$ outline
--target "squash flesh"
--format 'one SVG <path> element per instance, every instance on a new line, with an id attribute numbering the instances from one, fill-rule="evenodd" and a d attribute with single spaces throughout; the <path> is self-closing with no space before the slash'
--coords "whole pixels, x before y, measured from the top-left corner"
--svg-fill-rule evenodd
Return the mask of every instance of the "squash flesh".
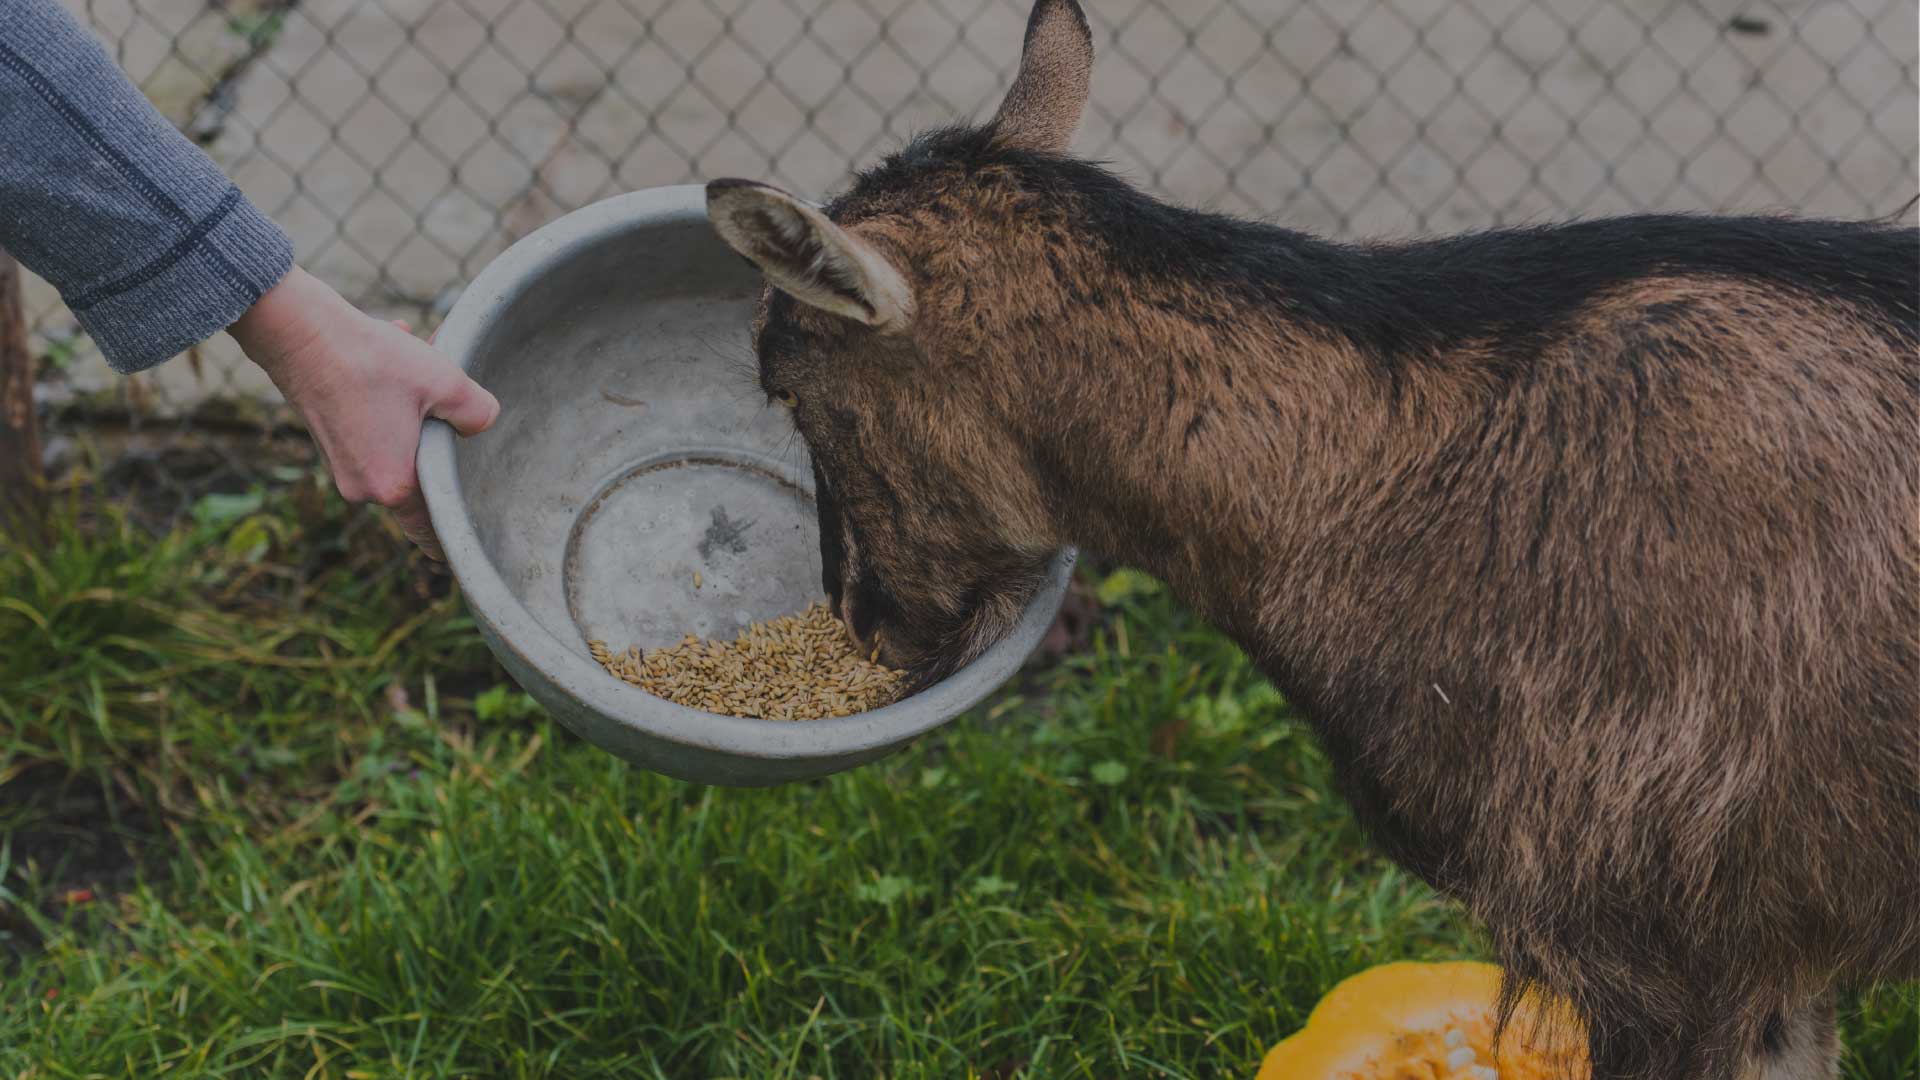
<path id="1" fill-rule="evenodd" d="M 1497 1049 L 1493 1039 L 1493 1005 L 1498 994 L 1499 968 L 1486 964 L 1460 962 L 1439 964 L 1399 963 L 1380 966 L 1344 980 L 1317 1005 L 1304 1029 L 1268 1052 L 1257 1080 L 1496 1080 L 1581 1080 L 1589 1075 L 1583 1042 L 1570 1019 L 1545 1014 L 1537 1002 L 1524 1003 Z"/>

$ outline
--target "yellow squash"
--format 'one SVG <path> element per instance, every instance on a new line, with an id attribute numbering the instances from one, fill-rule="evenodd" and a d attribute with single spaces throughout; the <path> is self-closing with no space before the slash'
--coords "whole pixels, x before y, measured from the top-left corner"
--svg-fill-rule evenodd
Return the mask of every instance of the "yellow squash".
<path id="1" fill-rule="evenodd" d="M 1479 963 L 1395 963 L 1374 968 L 1342 981 L 1317 1005 L 1304 1029 L 1271 1049 L 1264 1061 L 1257 1080 L 1573 1080 L 1589 1075 L 1578 1024 L 1558 1010 L 1543 1014 L 1537 1001 L 1524 1004 L 1497 1047 L 1493 1046 L 1493 1017 L 1500 975 L 1498 967 Z"/>

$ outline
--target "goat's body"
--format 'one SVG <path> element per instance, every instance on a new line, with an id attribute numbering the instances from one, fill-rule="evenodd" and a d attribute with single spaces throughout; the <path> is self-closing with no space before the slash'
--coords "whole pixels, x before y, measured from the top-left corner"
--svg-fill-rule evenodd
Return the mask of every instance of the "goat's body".
<path id="1" fill-rule="evenodd" d="M 1841 980 L 1919 974 L 1920 721 L 1916 526 L 1914 357 L 1893 352 L 1856 311 L 1747 280 L 1647 278 L 1594 300 L 1563 330 L 1522 346 L 1516 378 L 1486 385 L 1472 372 L 1409 378 L 1399 405 L 1376 385 L 1321 434 L 1351 453 L 1338 468 L 1292 482 L 1267 535 L 1261 589 L 1242 640 L 1315 720 L 1359 813 L 1394 857 L 1463 901 L 1488 925 L 1510 970 L 1571 995 L 1613 1038 L 1594 1049 L 1616 1075 L 1730 1075 L 1767 1030 Z M 1300 466 L 1286 453 L 1264 459 L 1268 477 Z"/>
<path id="2" fill-rule="evenodd" d="M 1052 547 L 1070 541 L 1153 570 L 1243 646 L 1312 720 L 1358 813 L 1385 850 L 1483 919 L 1517 988 L 1538 982 L 1571 999 L 1588 1024 L 1595 1080 L 1812 1080 L 1832 1074 L 1831 993 L 1845 984 L 1920 974 L 1920 232 L 1877 225 L 1759 218 L 1641 217 L 1361 248 L 1160 204 L 1092 165 L 1057 155 L 1087 99 L 1092 34 L 1073 0 L 1037 0 L 1015 86 L 991 125 L 928 135 L 869 171 L 824 211 L 745 180 L 708 186 L 716 229 L 775 284 L 755 334 L 762 388 L 791 407 L 815 465 L 826 587 L 856 635 L 928 679 L 970 658 L 1012 621 Z"/>
<path id="3" fill-rule="evenodd" d="M 1155 203 L 1085 164 L 1003 153 L 953 132 L 916 146 L 869 175 L 833 211 L 906 251 L 921 232 L 949 237 L 915 285 L 941 351 L 1001 380 L 977 391 L 1030 457 L 1060 537 L 1152 569 L 1236 638 L 1313 721 L 1359 814 L 1385 850 L 1483 919 L 1511 973 L 1568 995 L 1591 1021 L 1596 1077 L 1703 1077 L 1825 1075 L 1822 1004 L 1836 985 L 1920 975 L 1920 501 L 1914 441 L 1920 430 L 1920 242 L 1912 229 L 1771 219 L 1639 218 L 1357 249 Z"/>
<path id="4" fill-rule="evenodd" d="M 1618 279 L 1560 309 L 1521 309 L 1522 330 L 1493 324 L 1398 358 L 1331 330 L 1304 372 L 1296 318 L 1262 342 L 1249 326 L 1207 355 L 1164 355 L 1196 370 L 1174 378 L 1157 430 L 1080 453 L 1089 468 L 1059 473 L 1088 515 L 1086 541 L 1162 571 L 1227 627 L 1317 725 L 1357 811 L 1389 854 L 1463 902 L 1489 927 L 1510 970 L 1569 995 L 1606 1035 L 1593 1048 L 1606 1076 L 1735 1076 L 1769 1031 L 1841 981 L 1920 974 L 1920 603 L 1914 436 L 1920 421 L 1912 323 L 1882 324 L 1873 304 L 1736 273 L 1694 274 L 1665 267 Z M 1379 292 L 1372 318 L 1434 307 L 1436 297 Z M 1096 478 L 1131 446 L 1156 448 L 1140 474 Z M 1107 497 L 1133 521 L 1087 505 Z M 1514 280 L 1512 304 L 1526 306 L 1527 282 Z M 1419 324 L 1378 331 L 1420 337 Z"/>

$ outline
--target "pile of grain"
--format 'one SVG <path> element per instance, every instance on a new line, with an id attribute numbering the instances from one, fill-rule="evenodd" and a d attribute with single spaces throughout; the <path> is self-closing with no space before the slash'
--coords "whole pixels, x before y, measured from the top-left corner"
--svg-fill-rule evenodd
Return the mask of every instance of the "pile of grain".
<path id="1" fill-rule="evenodd" d="M 636 646 L 615 655 L 600 641 L 588 642 L 592 657 L 613 675 L 669 701 L 715 713 L 760 719 L 805 720 L 845 716 L 879 707 L 897 698 L 904 675 L 877 663 L 877 655 L 859 656 L 850 633 L 824 603 L 816 602 L 801 613 L 753 624 L 731 643 L 704 641 L 691 634 L 675 645 L 643 654 Z"/>

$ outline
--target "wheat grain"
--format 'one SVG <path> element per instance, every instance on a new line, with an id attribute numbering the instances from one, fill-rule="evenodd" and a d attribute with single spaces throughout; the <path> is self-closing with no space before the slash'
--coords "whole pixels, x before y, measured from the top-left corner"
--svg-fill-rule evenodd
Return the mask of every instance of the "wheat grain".
<path id="1" fill-rule="evenodd" d="M 824 603 L 814 602 L 801 613 L 752 624 L 732 642 L 704 641 L 691 633 L 674 645 L 644 654 L 634 645 L 615 655 L 601 641 L 588 641 L 589 654 L 609 673 L 669 701 L 726 715 L 763 719 L 810 720 L 871 710 L 898 698 L 905 675 L 879 663 L 877 646 L 863 657 L 853 636 Z"/>

